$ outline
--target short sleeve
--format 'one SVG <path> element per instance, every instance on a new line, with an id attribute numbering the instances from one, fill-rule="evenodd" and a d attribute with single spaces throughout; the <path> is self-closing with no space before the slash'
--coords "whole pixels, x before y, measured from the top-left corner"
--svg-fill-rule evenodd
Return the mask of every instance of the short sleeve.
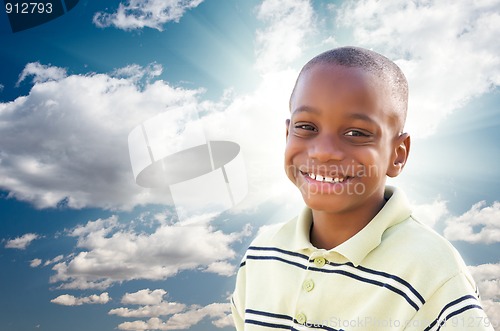
<path id="1" fill-rule="evenodd" d="M 470 275 L 464 273 L 460 273 L 450 279 L 439 288 L 425 303 L 410 321 L 406 322 L 405 331 L 452 331 L 464 330 L 487 331 L 494 331 L 494 330 L 481 306 L 478 296 L 476 287 Z"/>

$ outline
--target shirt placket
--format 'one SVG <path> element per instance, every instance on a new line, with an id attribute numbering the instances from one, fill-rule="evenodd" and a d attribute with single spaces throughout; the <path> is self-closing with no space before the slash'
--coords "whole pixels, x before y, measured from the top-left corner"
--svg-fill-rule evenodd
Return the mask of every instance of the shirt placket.
<path id="1" fill-rule="evenodd" d="M 325 297 L 323 292 L 328 285 L 329 273 L 321 272 L 329 269 L 329 264 L 346 263 L 346 259 L 336 251 L 316 250 L 310 254 L 307 267 L 304 271 L 304 274 L 296 303 L 295 310 L 294 322 L 298 324 L 308 326 L 313 328 L 328 325 L 329 321 L 332 316 L 321 316 L 318 312 L 323 311 L 321 299 Z"/>
<path id="2" fill-rule="evenodd" d="M 327 252 L 323 250 L 315 250 L 310 254 L 307 267 L 304 271 L 304 275 L 302 278 L 301 288 L 299 290 L 299 294 L 297 298 L 294 320 L 294 323 L 309 326 L 319 323 L 311 318 L 313 315 L 313 310 L 318 308 L 308 303 L 322 294 L 316 293 L 318 289 L 316 285 L 319 278 L 318 272 L 314 270 L 324 268 L 328 261 L 326 257 L 325 258 Z"/>

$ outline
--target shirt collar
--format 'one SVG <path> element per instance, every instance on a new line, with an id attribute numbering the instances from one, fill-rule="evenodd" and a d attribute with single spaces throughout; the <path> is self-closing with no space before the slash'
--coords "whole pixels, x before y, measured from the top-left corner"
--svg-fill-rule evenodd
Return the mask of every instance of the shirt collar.
<path id="1" fill-rule="evenodd" d="M 407 219 L 411 214 L 410 206 L 404 192 L 388 185 L 385 190 L 384 196 L 387 201 L 384 206 L 379 212 L 365 227 L 352 237 L 340 245 L 327 252 L 335 252 L 341 254 L 356 266 L 360 264 L 365 257 L 382 242 L 382 236 L 386 229 Z M 302 211 L 298 217 L 294 236 L 293 245 L 296 250 L 317 250 L 310 242 L 310 230 L 312 222 L 312 212 L 310 208 L 306 207 Z"/>

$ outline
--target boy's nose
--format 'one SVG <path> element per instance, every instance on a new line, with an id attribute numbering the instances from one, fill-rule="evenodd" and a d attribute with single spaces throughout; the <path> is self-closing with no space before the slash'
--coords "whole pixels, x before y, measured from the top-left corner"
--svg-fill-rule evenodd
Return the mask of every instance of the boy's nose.
<path id="1" fill-rule="evenodd" d="M 333 135 L 328 135 L 324 134 L 316 137 L 312 143 L 309 149 L 309 157 L 316 160 L 320 162 L 327 162 L 333 160 L 337 161 L 344 159 L 344 153 L 341 147 L 341 143 L 338 138 Z"/>

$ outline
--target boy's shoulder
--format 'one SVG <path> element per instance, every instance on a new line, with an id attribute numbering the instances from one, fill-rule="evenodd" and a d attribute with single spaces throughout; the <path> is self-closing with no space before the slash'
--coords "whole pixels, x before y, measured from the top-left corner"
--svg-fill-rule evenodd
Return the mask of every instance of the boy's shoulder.
<path id="1" fill-rule="evenodd" d="M 397 255 L 403 255 L 417 262 L 421 260 L 438 263 L 443 267 L 452 262 L 455 266 L 457 261 L 461 268 L 463 261 L 461 256 L 452 244 L 445 238 L 412 214 L 408 219 L 387 229 L 384 233 L 379 249 L 383 250 L 388 249 L 394 250 L 392 254 Z"/>
<path id="2" fill-rule="evenodd" d="M 426 296 L 455 277 L 464 277 L 471 288 L 475 289 L 476 285 L 465 263 L 457 249 L 446 239 L 431 228 L 420 221 L 412 215 L 406 220 L 384 231 L 383 239 L 380 244 L 364 261 L 363 265 L 398 275 L 413 284 L 423 292 Z"/>

